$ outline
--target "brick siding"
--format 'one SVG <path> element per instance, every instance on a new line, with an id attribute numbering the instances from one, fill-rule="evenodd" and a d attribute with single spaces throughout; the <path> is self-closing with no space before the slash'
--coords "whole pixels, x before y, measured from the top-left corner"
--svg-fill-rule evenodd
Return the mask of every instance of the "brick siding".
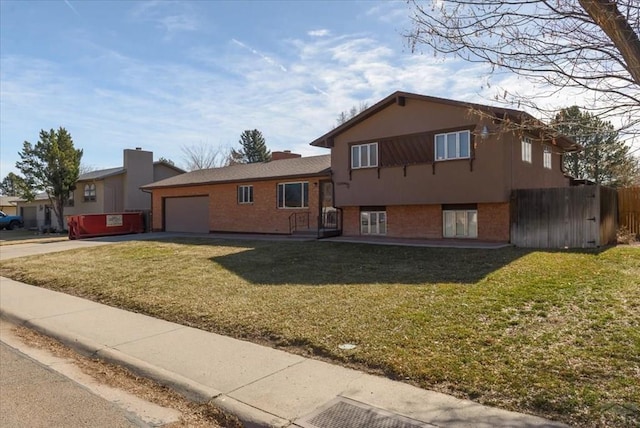
<path id="1" fill-rule="evenodd" d="M 443 226 L 442 207 L 439 203 L 433 205 L 419 205 L 387 206 L 387 232 L 386 236 L 402 238 L 443 239 Z M 508 242 L 510 226 L 509 221 L 510 210 L 509 203 L 494 203 L 490 204 L 478 204 L 478 240 Z M 344 207 L 343 212 L 343 236 L 360 236 L 360 207 Z"/>
<path id="2" fill-rule="evenodd" d="M 318 177 L 303 179 L 275 180 L 241 183 L 234 183 L 157 189 L 153 189 L 153 217 L 152 221 L 153 229 L 157 231 L 162 230 L 163 224 L 162 199 L 166 197 L 200 196 L 209 195 L 209 231 L 224 232 L 269 233 L 289 233 L 289 217 L 294 213 L 299 213 L 306 223 L 307 214 L 310 228 L 317 228 L 319 193 Z M 309 181 L 309 207 L 301 209 L 277 209 L 277 184 L 288 182 L 304 182 Z M 249 204 L 238 204 L 237 199 L 237 185 L 252 185 L 254 201 Z"/>
<path id="3" fill-rule="evenodd" d="M 486 241 L 510 242 L 510 204 L 506 202 L 504 203 L 490 203 L 478 204 L 478 239 Z"/>

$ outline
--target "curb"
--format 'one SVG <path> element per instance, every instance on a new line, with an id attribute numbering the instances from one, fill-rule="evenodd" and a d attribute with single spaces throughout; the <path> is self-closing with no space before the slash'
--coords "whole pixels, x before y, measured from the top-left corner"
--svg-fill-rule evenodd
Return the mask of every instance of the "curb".
<path id="1" fill-rule="evenodd" d="M 100 359 L 126 368 L 138 375 L 155 381 L 174 390 L 183 395 L 188 399 L 200 403 L 210 403 L 235 416 L 248 428 L 282 428 L 290 426 L 292 422 L 249 405 L 227 396 L 222 392 L 136 358 L 82 336 L 71 335 L 48 326 L 45 320 L 30 320 L 0 307 L 0 317 L 13 325 L 25 327 L 57 340 L 83 355 Z"/>

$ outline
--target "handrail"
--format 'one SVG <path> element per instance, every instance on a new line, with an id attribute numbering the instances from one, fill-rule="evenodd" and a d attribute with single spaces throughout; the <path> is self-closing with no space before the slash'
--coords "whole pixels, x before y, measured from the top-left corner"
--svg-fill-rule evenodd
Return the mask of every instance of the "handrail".
<path id="1" fill-rule="evenodd" d="M 306 227 L 309 228 L 310 226 L 310 220 L 309 222 L 310 216 L 308 211 L 306 212 L 295 212 L 289 215 L 289 234 L 291 234 L 297 230 L 298 230 L 298 220 L 299 216 L 302 216 L 302 219 L 306 219 Z M 301 226 L 305 224 L 301 219 Z"/>

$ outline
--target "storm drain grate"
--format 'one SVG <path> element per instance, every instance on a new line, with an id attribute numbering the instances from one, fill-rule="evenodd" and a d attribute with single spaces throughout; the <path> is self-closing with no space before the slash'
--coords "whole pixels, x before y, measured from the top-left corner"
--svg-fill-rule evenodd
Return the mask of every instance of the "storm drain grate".
<path id="1" fill-rule="evenodd" d="M 433 425 L 425 423 L 399 415 L 352 400 L 342 397 L 338 397 L 327 404 L 315 412 L 295 422 L 296 425 L 305 428 L 419 428 L 434 427 Z"/>

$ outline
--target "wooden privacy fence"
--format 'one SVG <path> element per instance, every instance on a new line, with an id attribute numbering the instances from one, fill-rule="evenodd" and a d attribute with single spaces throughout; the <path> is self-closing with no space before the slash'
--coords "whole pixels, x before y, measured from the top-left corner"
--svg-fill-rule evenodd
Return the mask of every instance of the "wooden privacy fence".
<path id="1" fill-rule="evenodd" d="M 619 223 L 620 227 L 626 227 L 631 232 L 637 235 L 640 235 L 640 186 L 631 187 L 618 189 L 618 201 Z"/>
<path id="2" fill-rule="evenodd" d="M 511 242 L 520 247 L 549 248 L 583 248 L 596 247 L 615 242 L 617 229 L 617 195 L 615 189 L 599 186 L 579 186 L 575 187 L 540 189 L 521 189 L 512 191 L 511 208 Z"/>

